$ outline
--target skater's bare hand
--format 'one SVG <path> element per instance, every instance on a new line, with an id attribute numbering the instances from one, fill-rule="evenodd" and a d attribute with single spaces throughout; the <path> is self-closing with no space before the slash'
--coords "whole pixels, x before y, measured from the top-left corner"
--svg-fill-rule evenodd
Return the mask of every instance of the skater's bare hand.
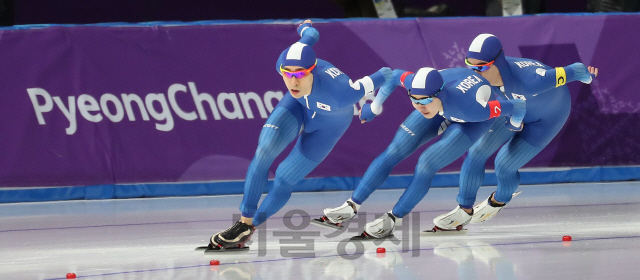
<path id="1" fill-rule="evenodd" d="M 309 19 L 306 20 L 302 22 L 304 23 L 301 23 L 298 27 L 302 25 L 307 23 L 311 25 L 312 25 L 312 21 Z"/>
<path id="2" fill-rule="evenodd" d="M 598 74 L 598 68 L 591 66 L 586 67 L 588 68 L 589 73 L 594 75 L 595 78 Z"/>

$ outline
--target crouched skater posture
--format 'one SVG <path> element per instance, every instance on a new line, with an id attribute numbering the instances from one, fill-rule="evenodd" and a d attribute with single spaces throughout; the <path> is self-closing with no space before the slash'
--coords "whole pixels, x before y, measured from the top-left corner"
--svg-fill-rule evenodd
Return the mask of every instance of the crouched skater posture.
<path id="1" fill-rule="evenodd" d="M 434 219 L 435 226 L 446 227 L 450 224 L 482 223 L 492 218 L 512 199 L 519 184 L 520 177 L 518 170 L 544 149 L 559 132 L 568 118 L 571 107 L 571 97 L 566 83 L 578 80 L 588 85 L 597 75 L 599 69 L 577 62 L 564 67 L 552 68 L 536 60 L 505 56 L 502 44 L 498 38 L 491 34 L 480 34 L 471 43 L 465 61 L 468 67 L 484 77 L 494 86 L 500 88 L 500 97 L 510 100 L 520 99 L 526 101 L 527 112 L 523 120 L 523 130 L 516 132 L 496 125 L 476 143 L 471 147 L 461 169 L 459 193 L 457 199 L 458 206 L 450 212 L 439 216 Z M 495 159 L 495 172 L 497 179 L 497 190 L 481 203 L 473 207 L 479 189 L 483 181 L 485 172 L 485 162 L 500 148 Z"/>
<path id="2" fill-rule="evenodd" d="M 296 29 L 302 38 L 283 51 L 277 61 L 276 67 L 289 91 L 280 101 L 267 120 L 260 133 L 258 147 L 247 172 L 243 200 L 240 206 L 242 217 L 233 226 L 211 237 L 208 250 L 216 250 L 245 248 L 244 243 L 249 240 L 255 230 L 254 226 L 259 225 L 283 207 L 290 198 L 293 187 L 315 168 L 328 154 L 353 121 L 353 105 L 367 94 L 371 94 L 392 77 L 391 68 L 384 68 L 355 82 L 330 63 L 317 58 L 312 48 L 319 38 L 319 32 L 311 26 L 311 21 L 307 20 Z M 268 171 L 274 160 L 296 136 L 297 141 L 291 152 L 278 167 L 275 174 L 274 185 L 258 209 L 258 201 L 266 188 L 268 180 Z"/>
<path id="3" fill-rule="evenodd" d="M 324 209 L 324 217 L 313 221 L 322 225 L 337 226 L 353 218 L 357 213 L 361 205 L 375 189 L 379 187 L 389 175 L 393 167 L 413 153 L 418 148 L 441 133 L 442 137 L 426 149 L 420 156 L 411 182 L 393 209 L 379 218 L 366 224 L 362 238 L 383 238 L 391 235 L 404 216 L 410 212 L 427 193 L 435 173 L 462 155 L 483 135 L 491 128 L 498 116 L 510 116 L 509 121 L 498 124 L 514 131 L 522 128 L 521 123 L 526 111 L 525 101 L 521 100 L 497 100 L 497 89 L 491 87 L 488 81 L 472 70 L 463 68 L 446 69 L 439 72 L 432 68 L 421 68 L 415 74 L 402 70 L 394 70 L 392 79 L 383 86 L 372 103 L 363 107 L 360 118 L 365 121 L 370 121 L 381 112 L 382 103 L 398 85 L 408 89 L 408 96 L 415 109 L 400 126 L 389 146 L 370 165 L 351 198 L 340 207 Z"/>

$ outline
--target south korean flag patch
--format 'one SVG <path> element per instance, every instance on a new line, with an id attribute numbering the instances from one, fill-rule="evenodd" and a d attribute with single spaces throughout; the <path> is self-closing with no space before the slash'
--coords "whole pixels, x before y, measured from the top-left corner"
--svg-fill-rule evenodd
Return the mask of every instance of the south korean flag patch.
<path id="1" fill-rule="evenodd" d="M 518 99 L 527 101 L 526 100 L 526 99 L 524 95 L 520 95 L 515 93 L 511 93 L 511 94 L 513 98 L 514 99 Z"/>
<path id="2" fill-rule="evenodd" d="M 325 104 L 318 102 L 317 103 L 317 107 L 322 110 L 329 111 L 331 111 L 331 109 L 330 105 Z"/>

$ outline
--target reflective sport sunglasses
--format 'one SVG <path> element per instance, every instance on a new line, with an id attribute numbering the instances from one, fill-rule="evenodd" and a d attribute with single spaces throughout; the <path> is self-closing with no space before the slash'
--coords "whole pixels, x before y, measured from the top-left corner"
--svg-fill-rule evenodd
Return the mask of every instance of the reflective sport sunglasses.
<path id="1" fill-rule="evenodd" d="M 468 61 L 468 58 L 465 58 L 465 62 L 469 68 L 476 71 L 481 72 L 487 71 L 490 67 L 492 65 L 496 62 L 495 61 L 502 51 L 502 48 L 497 55 L 489 62 L 482 64 L 473 64 Z"/>
<path id="2" fill-rule="evenodd" d="M 435 93 L 429 96 L 419 99 L 414 98 L 411 93 L 411 90 L 408 91 L 408 95 L 413 103 L 420 105 L 426 105 L 432 102 L 434 97 L 435 97 L 441 92 L 444 87 L 445 84 L 443 82 L 443 84 L 439 90 Z"/>
<path id="3" fill-rule="evenodd" d="M 283 65 L 280 65 L 280 70 L 282 74 L 289 78 L 295 77 L 298 79 L 300 79 L 306 76 L 314 69 L 317 64 L 317 59 L 313 66 L 309 67 L 311 68 L 295 71 L 289 71 L 283 68 Z"/>

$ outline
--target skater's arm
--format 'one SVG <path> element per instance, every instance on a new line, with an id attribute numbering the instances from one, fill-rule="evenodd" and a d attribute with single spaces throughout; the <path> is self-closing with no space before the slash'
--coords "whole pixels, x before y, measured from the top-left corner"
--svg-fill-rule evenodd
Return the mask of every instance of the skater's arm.
<path id="1" fill-rule="evenodd" d="M 597 68 L 592 67 L 588 67 L 581 63 L 578 62 L 564 67 L 557 67 L 553 69 L 534 68 L 532 67 L 526 69 L 526 75 L 523 79 L 523 84 L 534 92 L 543 92 L 553 88 L 565 85 L 567 83 L 575 81 L 580 81 L 586 84 L 590 84 L 593 79 L 597 76 Z"/>
<path id="2" fill-rule="evenodd" d="M 523 128 L 522 122 L 524 117 L 526 113 L 526 104 L 524 100 L 518 99 L 513 99 L 509 100 L 498 101 L 498 100 L 489 102 L 489 107 L 491 111 L 491 117 L 504 116 L 510 116 L 510 117 L 506 124 L 507 128 L 514 131 L 519 131 Z"/>
<path id="3" fill-rule="evenodd" d="M 302 38 L 298 41 L 305 44 L 306 44 L 312 47 L 313 47 L 313 45 L 319 41 L 319 33 L 317 29 L 313 27 L 312 28 L 312 24 L 311 20 L 306 20 L 297 28 L 297 32 L 301 37 Z"/>
<path id="4" fill-rule="evenodd" d="M 404 86 L 404 79 L 409 75 L 414 73 L 399 69 L 396 69 L 391 72 L 391 78 L 385 79 L 386 81 L 379 90 L 374 100 L 371 104 L 364 104 L 360 112 L 360 119 L 362 123 L 372 121 L 374 117 L 382 113 L 383 108 L 383 104 L 396 87 L 400 85 Z"/>
<path id="5" fill-rule="evenodd" d="M 472 122 L 478 122 L 502 116 L 508 116 L 510 118 L 506 125 L 509 129 L 519 131 L 522 125 L 522 121 L 526 112 L 526 105 L 525 101 L 520 99 L 502 100 L 488 100 L 490 96 L 495 95 L 491 91 L 497 91 L 497 88 L 484 85 L 479 87 L 478 87 L 474 94 L 466 95 L 472 93 L 470 92 L 465 93 L 465 96 L 476 99 L 470 103 L 474 104 L 465 108 L 466 115 L 465 117 L 465 121 Z"/>
<path id="6" fill-rule="evenodd" d="M 374 94 L 375 91 L 385 84 L 385 82 L 391 79 L 392 73 L 391 69 L 387 67 L 382 67 L 381 69 L 370 75 L 355 81 L 349 80 L 349 92 L 342 97 L 341 104 L 350 106 L 356 103 L 366 95 Z"/>

